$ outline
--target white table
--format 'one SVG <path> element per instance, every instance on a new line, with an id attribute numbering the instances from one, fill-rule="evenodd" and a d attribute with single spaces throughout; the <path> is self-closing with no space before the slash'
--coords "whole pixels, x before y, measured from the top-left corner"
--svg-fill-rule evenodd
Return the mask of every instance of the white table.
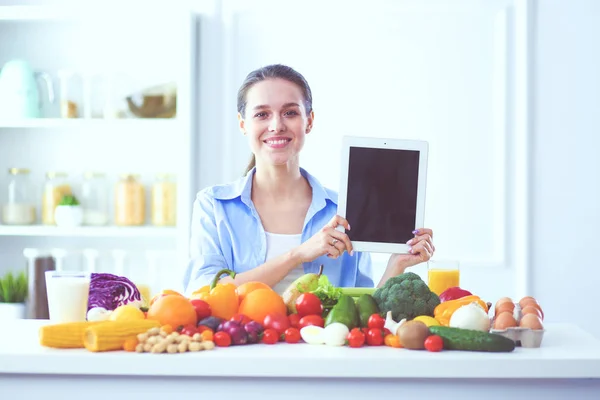
<path id="1" fill-rule="evenodd" d="M 43 348 L 38 344 L 37 331 L 42 322 L 25 320 L 1 326 L 0 335 L 0 399 L 32 399 L 41 397 L 65 399 L 106 400 L 109 395 L 165 400 L 176 394 L 196 395 L 200 398 L 229 399 L 239 398 L 282 399 L 371 399 L 386 392 L 386 398 L 419 399 L 439 398 L 482 399 L 541 399 L 600 399 L 600 341 L 575 326 L 548 324 L 542 347 L 538 349 L 517 349 L 511 353 L 483 353 L 448 351 L 433 353 L 385 347 L 341 348 L 301 344 L 251 345 L 180 354 L 142 354 L 121 352 L 91 353 L 83 349 L 61 350 Z"/>

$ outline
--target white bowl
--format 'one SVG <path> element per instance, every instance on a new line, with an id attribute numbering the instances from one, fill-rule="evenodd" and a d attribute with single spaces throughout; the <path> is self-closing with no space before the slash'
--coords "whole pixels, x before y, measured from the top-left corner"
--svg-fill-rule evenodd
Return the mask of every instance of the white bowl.
<path id="1" fill-rule="evenodd" d="M 82 225 L 83 219 L 83 211 L 80 205 L 73 206 L 63 205 L 58 205 L 55 210 L 55 221 L 57 226 L 62 227 L 73 227 Z"/>

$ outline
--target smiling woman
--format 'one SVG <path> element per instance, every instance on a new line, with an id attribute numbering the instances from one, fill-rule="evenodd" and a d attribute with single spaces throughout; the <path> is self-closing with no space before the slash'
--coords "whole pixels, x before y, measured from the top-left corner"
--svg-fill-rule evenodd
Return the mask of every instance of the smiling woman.
<path id="1" fill-rule="evenodd" d="M 369 253 L 354 253 L 348 235 L 335 229 L 340 225 L 349 231 L 351 222 L 337 215 L 337 194 L 321 185 L 317 179 L 299 166 L 299 157 L 304 145 L 306 136 L 311 132 L 315 116 L 312 106 L 312 93 L 306 79 L 292 68 L 282 65 L 269 65 L 250 73 L 239 89 L 237 106 L 239 129 L 247 139 L 253 155 L 245 176 L 234 182 L 207 188 L 199 192 L 193 206 L 191 249 L 191 258 L 184 277 L 184 289 L 189 293 L 206 284 L 224 267 L 236 273 L 234 277 L 226 276 L 221 281 L 233 281 L 238 285 L 251 281 L 260 281 L 272 287 L 281 294 L 296 277 L 306 273 L 316 273 L 323 264 L 323 272 L 333 285 L 347 287 L 373 287 L 371 260 Z M 413 265 L 429 260 L 434 251 L 431 229 L 423 228 L 415 231 L 409 254 L 391 256 L 379 285 Z"/>

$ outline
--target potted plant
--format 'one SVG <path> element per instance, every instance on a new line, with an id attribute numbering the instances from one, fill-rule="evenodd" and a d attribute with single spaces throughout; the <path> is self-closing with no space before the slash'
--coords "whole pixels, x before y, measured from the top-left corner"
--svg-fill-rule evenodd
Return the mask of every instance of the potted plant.
<path id="1" fill-rule="evenodd" d="M 0 321 L 18 319 L 24 319 L 26 315 L 26 307 L 25 302 L 27 298 L 28 290 L 28 280 L 25 271 L 15 275 L 11 272 L 9 272 L 0 279 Z"/>
<path id="2" fill-rule="evenodd" d="M 64 195 L 55 209 L 55 222 L 57 226 L 64 227 L 73 227 L 82 225 L 83 219 L 83 211 L 81 206 L 75 196 L 71 195 Z"/>

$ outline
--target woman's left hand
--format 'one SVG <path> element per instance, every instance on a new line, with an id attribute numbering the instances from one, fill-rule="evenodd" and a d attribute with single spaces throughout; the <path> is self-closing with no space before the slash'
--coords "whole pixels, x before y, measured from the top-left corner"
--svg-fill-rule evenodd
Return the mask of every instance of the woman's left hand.
<path id="1" fill-rule="evenodd" d="M 392 267 L 401 273 L 407 268 L 429 260 L 433 255 L 435 251 L 435 247 L 433 243 L 433 230 L 426 228 L 420 228 L 413 232 L 416 236 L 407 242 L 410 247 L 409 253 L 405 254 L 394 254 L 390 257 L 390 261 L 388 267 Z"/>

